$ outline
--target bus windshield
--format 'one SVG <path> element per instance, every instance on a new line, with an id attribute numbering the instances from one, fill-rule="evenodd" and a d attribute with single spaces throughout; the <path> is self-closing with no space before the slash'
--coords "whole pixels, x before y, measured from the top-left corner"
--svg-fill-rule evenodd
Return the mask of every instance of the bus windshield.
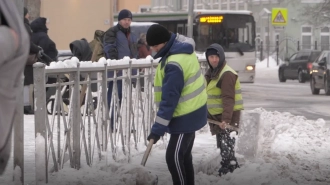
<path id="1" fill-rule="evenodd" d="M 196 22 L 194 30 L 194 39 L 196 43 L 196 51 L 204 52 L 208 46 L 214 43 L 218 43 L 223 47 L 225 52 L 236 52 L 239 50 L 243 52 L 251 52 L 255 51 L 255 24 L 254 19 L 252 15 L 233 14 L 213 15 L 198 15 L 195 20 Z"/>

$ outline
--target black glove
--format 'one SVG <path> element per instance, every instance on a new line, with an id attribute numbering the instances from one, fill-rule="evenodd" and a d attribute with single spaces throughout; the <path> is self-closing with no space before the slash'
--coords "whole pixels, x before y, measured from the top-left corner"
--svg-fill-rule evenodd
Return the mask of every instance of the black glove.
<path id="1" fill-rule="evenodd" d="M 150 133 L 147 139 L 149 142 L 151 138 L 152 140 L 153 138 L 154 142 L 155 145 L 160 138 L 160 136 L 153 133 Z"/>

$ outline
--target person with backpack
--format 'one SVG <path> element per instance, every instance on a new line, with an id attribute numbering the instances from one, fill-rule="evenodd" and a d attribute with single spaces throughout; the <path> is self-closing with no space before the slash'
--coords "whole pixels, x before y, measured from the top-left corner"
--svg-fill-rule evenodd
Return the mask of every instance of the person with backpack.
<path id="1" fill-rule="evenodd" d="M 130 26 L 133 19 L 131 11 L 124 9 L 119 12 L 118 17 L 118 25 L 114 26 L 109 29 L 104 33 L 103 42 L 103 49 L 107 60 L 108 59 L 116 59 L 114 60 L 123 59 L 124 57 L 137 58 L 138 56 L 137 43 L 137 39 L 135 35 L 131 31 Z M 113 81 L 108 82 L 108 106 L 110 111 L 110 105 L 112 97 Z M 122 80 L 117 80 L 118 95 L 119 101 L 119 106 L 121 105 L 122 95 Z M 114 113 L 112 110 L 111 123 L 111 129 L 114 129 Z M 108 72 L 108 77 L 113 77 L 114 75 L 113 71 Z M 117 76 L 122 76 L 122 71 L 117 71 Z M 137 72 L 133 71 L 133 74 Z"/>

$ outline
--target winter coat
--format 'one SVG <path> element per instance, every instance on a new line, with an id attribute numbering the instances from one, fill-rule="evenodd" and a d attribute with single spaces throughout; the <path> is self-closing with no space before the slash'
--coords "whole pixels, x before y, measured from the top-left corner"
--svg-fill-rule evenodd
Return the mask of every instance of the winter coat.
<path id="1" fill-rule="evenodd" d="M 28 34 L 23 23 L 22 17 L 18 11 L 13 0 L 0 0 L 0 7 L 1 16 L 0 25 L 0 95 L 0 165 L 0 175 L 2 175 L 8 163 L 10 156 L 12 146 L 11 143 L 11 137 L 15 116 L 15 112 L 17 113 L 17 100 L 21 98 L 19 96 L 22 89 L 21 88 L 22 76 L 25 64 L 23 61 L 26 61 L 28 56 L 30 43 Z M 18 42 L 16 44 L 11 31 L 9 28 L 15 31 L 18 37 Z M 22 107 L 18 107 L 19 108 L 23 109 Z"/>
<path id="2" fill-rule="evenodd" d="M 37 54 L 39 51 L 39 47 L 30 40 L 30 54 Z M 29 37 L 31 37 L 32 33 L 31 27 L 28 19 L 24 18 L 24 24 L 28 34 L 29 34 Z"/>
<path id="3" fill-rule="evenodd" d="M 39 47 L 31 41 L 32 30 L 31 29 L 30 24 L 28 20 L 29 19 L 24 18 L 24 23 L 26 30 L 29 35 L 30 41 L 30 50 L 29 54 L 38 54 L 39 50 Z M 26 65 L 24 71 L 24 85 L 28 85 L 33 84 L 33 66 L 29 65 Z"/>
<path id="4" fill-rule="evenodd" d="M 101 58 L 106 56 L 105 55 L 103 49 L 103 37 L 105 32 L 100 30 L 96 30 L 94 35 L 94 39 L 89 43 L 89 45 L 92 51 L 92 54 L 91 61 L 96 62 Z"/>
<path id="5" fill-rule="evenodd" d="M 35 19 L 31 24 L 31 28 L 33 32 L 31 38 L 32 42 L 41 47 L 46 55 L 48 55 L 53 61 L 57 61 L 58 52 L 56 48 L 56 44 L 50 39 L 47 33 L 48 32 L 48 28 L 46 26 L 46 18 L 43 18 L 42 17 Z M 48 60 L 44 57 L 41 59 L 45 61 Z"/>
<path id="6" fill-rule="evenodd" d="M 223 121 L 230 124 L 231 125 L 239 128 L 239 124 L 241 111 L 233 111 L 233 108 L 235 104 L 235 89 L 231 87 L 235 87 L 236 79 L 237 81 L 238 76 L 229 71 L 224 73 L 220 79 L 217 84 L 217 87 L 221 89 L 221 96 L 223 104 L 223 108 L 224 110 L 222 114 L 216 115 L 212 115 L 208 113 L 208 118 L 214 120 L 222 122 Z M 223 57 L 224 62 L 221 65 L 214 69 L 213 70 L 211 66 L 205 74 L 205 78 L 208 85 L 211 80 L 216 79 L 217 79 L 226 63 L 225 61 L 225 57 Z M 217 125 L 210 123 L 209 124 L 211 133 L 214 135 L 220 133 L 222 133 L 222 129 Z M 220 51 L 218 50 L 218 52 L 222 52 Z"/>
<path id="7" fill-rule="evenodd" d="M 92 56 L 92 51 L 89 45 L 89 44 L 86 39 L 80 39 L 82 40 L 77 40 L 70 43 L 70 49 L 73 55 L 73 56 L 77 57 L 80 61 L 90 61 Z"/>
<path id="8" fill-rule="evenodd" d="M 131 33 L 130 29 L 124 29 L 121 25 L 117 24 L 116 26 L 112 27 L 105 32 L 103 40 L 103 49 L 107 59 L 122 59 L 126 56 L 132 58 L 137 58 L 138 56 L 137 45 L 137 41 L 136 36 L 132 33 Z M 111 71 L 109 72 L 108 73 L 108 77 L 113 77 L 113 72 Z M 117 75 L 122 77 L 122 71 L 119 71 Z M 132 70 L 133 75 L 137 74 L 137 70 Z"/>

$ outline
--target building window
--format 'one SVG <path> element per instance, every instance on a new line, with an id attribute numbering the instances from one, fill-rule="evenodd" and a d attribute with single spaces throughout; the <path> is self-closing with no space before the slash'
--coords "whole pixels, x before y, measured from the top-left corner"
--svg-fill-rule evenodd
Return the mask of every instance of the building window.
<path id="1" fill-rule="evenodd" d="M 244 2 L 240 2 L 238 5 L 238 9 L 241 10 L 245 10 L 245 3 Z"/>
<path id="2" fill-rule="evenodd" d="M 312 49 L 312 27 L 310 26 L 302 26 L 301 33 L 301 48 L 304 49 Z"/>
<path id="3" fill-rule="evenodd" d="M 230 10 L 236 10 L 236 3 L 230 3 Z"/>
<path id="4" fill-rule="evenodd" d="M 321 29 L 320 37 L 321 43 L 321 50 L 329 50 L 330 46 L 329 48 L 330 42 L 330 31 L 329 27 L 325 27 Z"/>

